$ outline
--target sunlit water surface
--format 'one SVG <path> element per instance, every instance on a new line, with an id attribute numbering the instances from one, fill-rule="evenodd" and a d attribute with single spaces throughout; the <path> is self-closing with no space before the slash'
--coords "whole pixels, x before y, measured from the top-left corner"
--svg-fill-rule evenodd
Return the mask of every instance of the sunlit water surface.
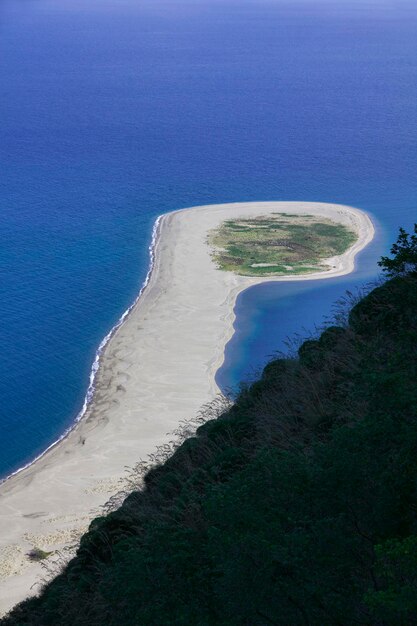
<path id="1" fill-rule="evenodd" d="M 251 376 L 293 333 L 308 332 L 330 312 L 333 301 L 348 287 L 374 277 L 376 258 L 393 238 L 399 224 L 409 228 L 416 216 L 417 108 L 416 104 L 417 4 L 413 2 L 315 2 L 268 0 L 82 0 L 2 0 L 0 11 L 0 315 L 1 323 L 0 346 L 0 476 L 4 476 L 31 460 L 62 434 L 82 407 L 97 346 L 137 295 L 148 269 L 148 246 L 155 217 L 165 211 L 198 204 L 258 200 L 309 200 L 349 204 L 370 212 L 377 220 L 377 240 L 360 258 L 359 274 L 335 281 L 258 287 L 242 294 L 237 303 L 237 333 L 227 347 L 225 364 L 217 377 L 223 388 Z"/>

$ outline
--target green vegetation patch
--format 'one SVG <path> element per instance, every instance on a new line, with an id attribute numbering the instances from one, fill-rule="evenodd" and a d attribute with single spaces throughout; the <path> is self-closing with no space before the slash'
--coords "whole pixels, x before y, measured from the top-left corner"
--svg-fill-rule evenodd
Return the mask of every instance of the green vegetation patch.
<path id="1" fill-rule="evenodd" d="M 334 222 L 327 218 L 310 215 L 293 215 L 281 213 L 245 219 L 227 220 L 209 234 L 209 243 L 213 249 L 213 257 L 219 269 L 234 272 L 241 275 L 252 276 L 293 275 L 329 270 L 328 266 L 323 263 L 324 259 L 343 254 L 357 239 L 357 235 L 342 224 Z"/>
<path id="2" fill-rule="evenodd" d="M 52 553 L 53 555 L 53 551 L 45 551 L 37 547 L 33 547 L 27 554 L 28 558 L 32 561 L 36 562 L 41 561 L 47 559 Z"/>

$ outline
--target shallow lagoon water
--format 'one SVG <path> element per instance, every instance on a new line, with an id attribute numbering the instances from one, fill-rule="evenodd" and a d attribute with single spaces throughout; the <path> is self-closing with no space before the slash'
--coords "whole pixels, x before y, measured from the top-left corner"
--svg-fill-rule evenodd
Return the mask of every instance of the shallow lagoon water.
<path id="1" fill-rule="evenodd" d="M 376 258 L 394 237 L 400 223 L 409 229 L 416 217 L 417 131 L 417 8 L 414 2 L 327 2 L 264 0 L 91 0 L 87 3 L 77 0 L 3 0 L 0 10 L 0 357 L 0 476 L 5 476 L 32 459 L 62 434 L 82 407 L 97 346 L 135 298 L 148 270 L 148 248 L 154 219 L 162 212 L 198 204 L 258 200 L 299 200 L 338 202 L 367 210 L 379 220 L 378 241 L 359 263 L 361 273 L 328 286 L 295 284 L 283 299 L 281 286 L 243 293 L 238 302 L 236 349 L 229 346 L 225 362 L 233 365 L 229 383 L 262 365 L 268 354 L 282 347 L 283 337 L 318 324 L 347 284 L 374 276 Z"/>
<path id="2" fill-rule="evenodd" d="M 319 335 L 320 330 L 327 325 L 340 322 L 337 316 L 345 317 L 350 305 L 360 293 L 364 293 L 380 278 L 373 276 L 368 276 L 358 268 L 356 272 L 342 280 L 338 278 L 293 282 L 269 282 L 249 288 L 238 296 L 235 307 L 236 317 L 233 336 L 226 346 L 224 363 L 216 374 L 216 381 L 222 391 L 227 394 L 236 395 L 242 383 L 246 384 L 259 377 L 262 369 L 269 360 L 288 354 L 293 354 L 302 340 Z"/>
<path id="3" fill-rule="evenodd" d="M 343 323 L 349 309 L 356 299 L 384 279 L 382 273 L 376 271 L 376 261 L 384 251 L 384 232 L 374 215 L 375 236 L 371 244 L 356 257 L 354 272 L 346 276 L 326 279 L 280 282 L 269 282 L 246 289 L 237 298 L 234 310 L 235 314 L 234 333 L 226 346 L 224 362 L 217 372 L 215 380 L 222 391 L 233 396 L 238 392 L 242 383 L 247 384 L 258 377 L 266 363 L 272 359 L 288 354 L 293 354 L 304 339 L 318 336 L 322 329 L 331 324 Z"/>

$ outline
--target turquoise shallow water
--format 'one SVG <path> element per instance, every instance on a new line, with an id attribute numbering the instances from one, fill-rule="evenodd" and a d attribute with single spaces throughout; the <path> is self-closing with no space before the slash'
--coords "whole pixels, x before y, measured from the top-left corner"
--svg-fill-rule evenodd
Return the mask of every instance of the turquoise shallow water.
<path id="1" fill-rule="evenodd" d="M 0 355 L 0 477 L 8 474 L 29 461 L 60 436 L 81 409 L 98 345 L 136 296 L 149 268 L 148 247 L 154 220 L 161 212 L 193 205 L 233 201 L 285 199 L 338 202 L 363 208 L 376 216 L 379 226 L 377 243 L 363 256 L 355 281 L 373 276 L 377 257 L 393 238 L 400 223 L 409 228 L 416 216 L 417 76 L 417 8 L 414 2 L 327 2 L 264 0 L 118 0 L 32 0 L 3 0 L 0 10 Z M 277 286 L 244 293 L 238 301 L 237 334 L 227 352 L 221 383 L 227 387 L 262 365 L 269 354 L 282 347 L 282 338 L 320 321 L 349 282 L 340 279 L 331 286 L 292 285 L 288 292 Z"/>

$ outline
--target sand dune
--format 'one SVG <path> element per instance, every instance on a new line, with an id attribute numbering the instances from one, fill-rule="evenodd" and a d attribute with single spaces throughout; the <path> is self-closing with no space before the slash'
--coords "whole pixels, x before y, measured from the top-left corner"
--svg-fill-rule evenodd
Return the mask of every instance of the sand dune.
<path id="1" fill-rule="evenodd" d="M 359 210 L 337 205 L 313 203 L 271 202 L 267 203 L 242 203 L 196 207 L 163 215 L 159 222 L 154 267 L 148 285 L 124 322 L 111 338 L 101 357 L 94 396 L 83 419 L 66 438 L 35 463 L 0 486 L 0 614 L 37 590 L 36 584 L 43 575 L 42 565 L 28 561 L 26 554 L 34 545 L 47 551 L 58 550 L 70 554 L 71 548 L 100 508 L 125 480 L 127 468 L 153 452 L 183 420 L 192 417 L 219 393 L 213 376 L 223 360 L 224 348 L 233 331 L 234 303 L 238 293 L 251 285 L 272 280 L 300 280 L 339 276 L 353 271 L 355 255 L 373 238 L 374 229 L 368 216 Z M 208 232 L 226 218 L 264 215 L 274 211 L 323 215 L 350 226 L 358 233 L 358 240 L 344 255 L 328 260 L 330 268 L 327 272 L 279 279 L 242 277 L 217 270 L 212 261 L 206 240 Z"/>

